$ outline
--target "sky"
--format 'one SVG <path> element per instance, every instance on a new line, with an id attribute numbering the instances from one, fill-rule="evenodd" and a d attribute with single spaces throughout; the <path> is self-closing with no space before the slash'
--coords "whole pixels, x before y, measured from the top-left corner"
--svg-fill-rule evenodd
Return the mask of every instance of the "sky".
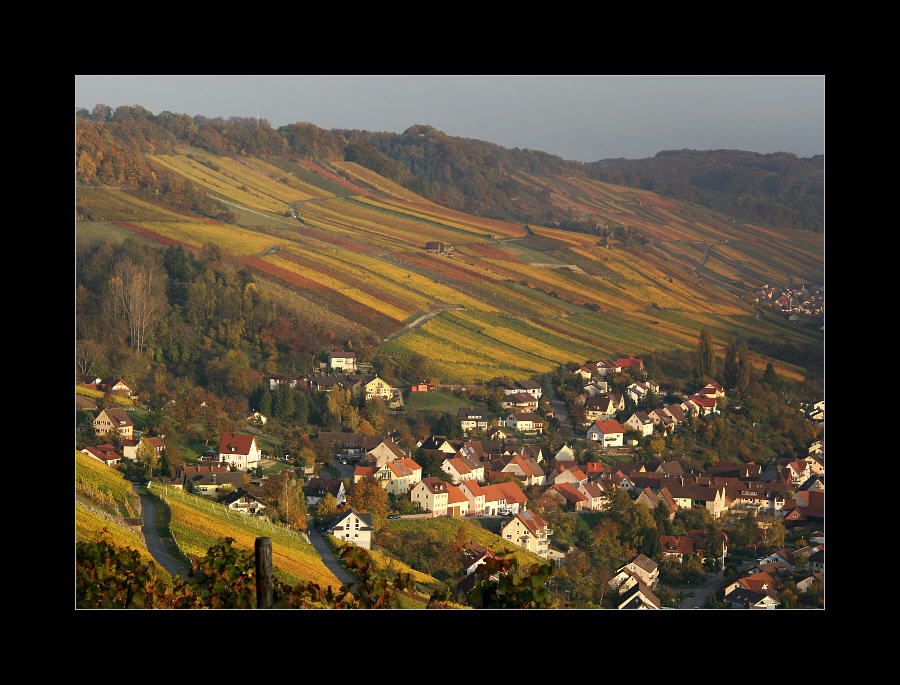
<path id="1" fill-rule="evenodd" d="M 140 105 L 156 115 L 164 111 L 209 117 L 260 117 L 276 127 L 304 121 L 325 129 L 352 129 L 401 133 L 412 124 L 430 125 L 450 136 L 480 139 L 508 148 L 525 148 L 550 153 L 572 161 L 589 162 L 610 158 L 644 159 L 666 149 L 735 149 L 761 153 L 790 152 L 802 158 L 825 153 L 825 75 L 238 75 L 75 75 L 75 108 L 93 109 L 94 105 Z"/>

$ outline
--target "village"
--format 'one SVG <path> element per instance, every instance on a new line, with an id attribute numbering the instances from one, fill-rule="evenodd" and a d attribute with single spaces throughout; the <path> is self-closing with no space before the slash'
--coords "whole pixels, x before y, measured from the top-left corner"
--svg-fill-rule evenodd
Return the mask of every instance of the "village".
<path id="1" fill-rule="evenodd" d="M 718 415 L 726 390 L 713 381 L 677 401 L 647 410 L 624 412 L 648 396 L 661 397 L 659 385 L 648 377 L 639 358 L 594 361 L 571 371 L 582 389 L 575 401 L 580 413 L 573 438 L 551 453 L 541 437 L 555 414 L 540 382 L 528 378 L 503 385 L 502 414 L 492 415 L 481 406 L 459 408 L 457 418 L 460 439 L 436 434 L 403 448 L 398 434 L 372 435 L 350 432 L 321 432 L 317 438 L 330 446 L 330 463 L 300 466 L 291 455 L 263 455 L 254 433 L 222 433 L 217 448 L 209 450 L 196 464 L 183 464 L 167 484 L 220 502 L 231 510 L 254 516 L 268 516 L 265 465 L 282 462 L 303 470 L 306 505 L 314 512 L 325 497 L 336 505 L 329 519 L 320 521 L 321 532 L 370 550 L 377 541 L 371 512 L 357 511 L 347 504 L 347 488 L 367 478 L 376 481 L 398 505 L 388 519 L 450 517 L 499 518 L 499 536 L 561 567 L 567 552 L 552 547 L 553 529 L 537 512 L 548 504 L 569 513 L 604 512 L 620 490 L 652 512 L 663 508 L 671 522 L 678 512 L 703 508 L 714 521 L 753 519 L 761 537 L 775 521 L 789 530 L 799 526 L 813 533 L 801 548 L 772 550 L 742 565 L 743 573 L 725 588 L 724 601 L 728 608 L 778 609 L 778 580 L 785 577 L 796 578 L 798 591 L 824 588 L 824 440 L 808 445 L 808 453 L 770 465 L 715 463 L 707 471 L 685 471 L 677 460 L 646 460 L 638 464 L 628 455 L 642 438 L 671 435 L 696 417 Z M 427 382 L 396 389 L 377 375 L 360 373 L 354 352 L 332 351 L 325 372 L 298 377 L 270 376 L 269 387 L 302 383 L 325 393 L 341 387 L 382 401 L 394 410 L 403 410 L 403 394 L 435 392 L 435 386 Z M 137 435 L 126 410 L 107 407 L 92 422 L 96 438 L 114 436 L 118 447 L 110 442 L 84 448 L 82 452 L 113 467 L 151 451 L 160 455 L 165 449 L 165 436 Z M 663 604 L 653 591 L 659 582 L 658 562 L 641 553 L 616 570 L 609 584 L 618 608 L 661 609 Z M 682 536 L 660 536 L 663 558 L 681 562 L 690 556 L 721 570 L 729 554 L 727 532 L 712 546 L 701 529 Z M 471 580 L 474 570 L 493 552 L 479 545 L 470 546 L 464 578 Z M 137 396 L 121 379 L 82 379 L 123 395 Z M 626 369 L 635 380 L 620 395 L 611 391 L 609 380 Z M 803 409 L 808 420 L 824 424 L 824 401 Z M 247 424 L 264 425 L 267 418 L 256 411 Z M 422 457 L 441 470 L 423 474 Z"/>

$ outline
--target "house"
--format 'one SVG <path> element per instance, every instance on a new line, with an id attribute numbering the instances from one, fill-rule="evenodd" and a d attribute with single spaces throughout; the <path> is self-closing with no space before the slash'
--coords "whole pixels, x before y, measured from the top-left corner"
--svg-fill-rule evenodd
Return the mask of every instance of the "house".
<path id="1" fill-rule="evenodd" d="M 426 450 L 438 450 L 447 454 L 455 454 L 458 450 L 443 436 L 433 435 L 417 443 L 416 447 Z"/>
<path id="2" fill-rule="evenodd" d="M 599 484 L 595 482 L 588 481 L 579 485 L 577 490 L 587 498 L 587 509 L 594 511 L 601 511 L 605 510 L 608 504 L 608 500 L 605 489 Z"/>
<path id="3" fill-rule="evenodd" d="M 525 487 L 529 487 L 533 485 L 543 486 L 546 478 L 544 471 L 533 459 L 517 455 L 514 455 L 500 471 L 502 473 L 511 473 L 522 482 Z"/>
<path id="4" fill-rule="evenodd" d="M 525 433 L 537 432 L 539 434 L 543 432 L 543 421 L 542 417 L 532 412 L 511 413 L 504 421 L 506 427 Z"/>
<path id="5" fill-rule="evenodd" d="M 601 377 L 605 377 L 622 372 L 622 367 L 618 363 L 608 360 L 596 361 L 594 368 L 596 368 L 596 373 Z"/>
<path id="6" fill-rule="evenodd" d="M 101 411 L 99 415 L 93 420 L 93 426 L 95 435 L 101 435 L 118 434 L 121 438 L 132 439 L 134 426 L 127 413 L 122 408 L 108 408 Z"/>
<path id="7" fill-rule="evenodd" d="M 646 412 L 634 412 L 625 422 L 625 426 L 633 430 L 640 432 L 643 437 L 652 435 L 654 427 L 653 421 Z"/>
<path id="8" fill-rule="evenodd" d="M 540 399 L 542 395 L 542 385 L 536 381 L 530 380 L 517 381 L 511 384 L 504 385 L 502 388 L 504 395 L 510 395 L 522 393 L 528 394 L 532 396 L 536 399 Z"/>
<path id="9" fill-rule="evenodd" d="M 824 572 L 819 572 L 811 575 L 796 583 L 797 591 L 804 592 L 808 592 L 814 589 L 814 585 L 817 583 L 824 587 Z"/>
<path id="10" fill-rule="evenodd" d="M 563 504 L 563 508 L 567 511 L 579 511 L 590 510 L 590 504 L 587 496 L 571 483 L 561 483 L 552 485 L 546 492 L 546 495 L 558 500 Z"/>
<path id="11" fill-rule="evenodd" d="M 794 567 L 794 557 L 783 548 L 764 557 L 758 562 L 760 565 L 769 563 L 780 562 L 793 569 Z"/>
<path id="12" fill-rule="evenodd" d="M 647 586 L 652 588 L 658 580 L 659 574 L 659 569 L 657 563 L 644 554 L 640 554 L 623 566 L 616 570 L 616 574 L 609 582 L 610 587 L 617 589 L 631 576 L 635 576 Z"/>
<path id="13" fill-rule="evenodd" d="M 361 513 L 350 508 L 327 526 L 325 532 L 344 542 L 348 542 L 365 549 L 371 549 L 371 545 L 373 530 L 371 513 Z"/>
<path id="14" fill-rule="evenodd" d="M 706 397 L 701 395 L 693 395 L 688 398 L 687 403 L 689 410 L 698 415 L 703 416 L 721 413 L 717 408 L 717 403 L 715 398 Z"/>
<path id="15" fill-rule="evenodd" d="M 501 528 L 500 536 L 529 551 L 545 557 L 549 551 L 549 537 L 553 534 L 546 521 L 540 517 L 527 511 L 516 514 L 514 518 Z"/>
<path id="16" fill-rule="evenodd" d="M 533 412 L 537 410 L 539 404 L 539 400 L 531 394 L 524 392 L 518 392 L 511 394 L 506 394 L 501 401 L 501 407 L 505 410 L 512 410 L 524 412 Z"/>
<path id="17" fill-rule="evenodd" d="M 609 383 L 605 381 L 595 379 L 583 387 L 583 394 L 589 397 L 597 396 L 603 394 L 609 393 Z"/>
<path id="18" fill-rule="evenodd" d="M 741 586 L 734 589 L 724 597 L 724 601 L 730 604 L 732 608 L 755 609 L 773 609 L 781 604 L 775 598 L 763 591 L 753 590 Z"/>
<path id="19" fill-rule="evenodd" d="M 628 357 L 630 358 L 618 358 L 616 361 L 616 365 L 621 371 L 633 374 L 641 374 L 645 373 L 644 365 L 641 359 Z"/>
<path id="20" fill-rule="evenodd" d="M 357 369 L 357 356 L 355 352 L 349 351 L 332 351 L 328 357 L 328 364 L 330 369 L 340 369 L 346 371 L 355 372 Z"/>
<path id="21" fill-rule="evenodd" d="M 568 445 L 564 444 L 558 451 L 554 456 L 556 461 L 576 461 L 576 456 L 574 452 Z"/>
<path id="22" fill-rule="evenodd" d="M 136 462 L 138 458 L 138 452 L 142 450 L 154 453 L 157 458 L 161 456 L 165 449 L 165 441 L 161 438 L 154 435 L 149 437 L 142 437 L 138 440 L 122 440 L 122 456 Z"/>
<path id="23" fill-rule="evenodd" d="M 463 481 L 468 480 L 484 481 L 484 467 L 483 463 L 479 463 L 467 456 L 463 456 L 460 451 L 457 456 L 448 458 L 443 461 L 441 465 L 441 470 L 450 476 L 454 484 L 458 484 Z"/>
<path id="24" fill-rule="evenodd" d="M 667 509 L 669 513 L 668 520 L 672 521 L 678 509 L 678 504 L 674 501 L 667 487 L 663 487 L 656 492 L 648 486 L 643 488 L 638 496 L 634 501 L 637 503 L 641 503 L 648 507 L 651 512 L 657 508 L 661 501 Z"/>
<path id="25" fill-rule="evenodd" d="M 422 467 L 412 459 L 404 457 L 385 462 L 382 466 L 373 468 L 372 475 L 389 494 L 400 495 L 405 495 L 409 492 L 410 488 L 420 482 L 422 478 Z"/>
<path id="26" fill-rule="evenodd" d="M 197 466 L 198 471 L 190 472 L 186 466 L 182 474 L 183 487 L 194 494 L 206 497 L 213 497 L 225 490 L 237 490 L 244 487 L 244 475 L 240 472 L 234 472 L 227 470 L 199 471 L 203 466 Z"/>
<path id="27" fill-rule="evenodd" d="M 339 479 L 329 478 L 315 478 L 310 478 L 306 483 L 304 487 L 307 505 L 317 505 L 327 494 L 331 494 L 337 501 L 339 505 L 343 505 L 346 501 L 346 493 L 343 481 Z"/>
<path id="28" fill-rule="evenodd" d="M 553 484 L 569 483 L 578 486 L 584 483 L 588 480 L 588 476 L 577 463 L 557 461 L 555 467 L 546 478 L 546 482 Z"/>
<path id="29" fill-rule="evenodd" d="M 409 492 L 411 502 L 418 505 L 423 511 L 430 512 L 433 517 L 445 516 L 447 512 L 449 492 L 449 483 L 437 477 L 424 478 L 413 487 Z"/>
<path id="30" fill-rule="evenodd" d="M 493 440 L 504 441 L 510 436 L 502 427 L 498 426 L 494 426 L 487 429 L 485 435 L 489 438 Z"/>
<path id="31" fill-rule="evenodd" d="M 412 385 L 409 390 L 412 392 L 433 392 L 435 389 L 434 383 L 423 381 L 422 383 Z"/>
<path id="32" fill-rule="evenodd" d="M 487 559 L 494 559 L 498 558 L 489 548 L 482 546 L 477 543 L 470 541 L 467 545 L 465 552 L 466 565 L 464 569 L 464 575 L 468 576 L 476 572 L 479 567 L 484 564 Z"/>
<path id="33" fill-rule="evenodd" d="M 132 387 L 120 378 L 116 377 L 111 377 L 102 379 L 97 377 L 83 377 L 84 384 L 103 393 L 109 393 L 126 396 L 130 398 L 135 398 L 136 396 Z"/>
<path id="34" fill-rule="evenodd" d="M 402 459 L 408 456 L 392 439 L 385 437 L 374 447 L 366 452 L 364 458 L 365 462 L 373 464 L 379 468 L 391 461 L 398 459 Z"/>
<path id="35" fill-rule="evenodd" d="M 637 403 L 643 400 L 646 395 L 650 393 L 659 394 L 659 386 L 651 381 L 645 382 L 638 381 L 633 383 L 626 388 L 625 393 L 633 402 Z"/>
<path id="36" fill-rule="evenodd" d="M 526 509 L 528 499 L 517 484 L 507 481 L 481 486 L 481 490 L 484 495 L 484 513 L 491 516 L 502 515 L 506 513 L 514 515 Z"/>
<path id="37" fill-rule="evenodd" d="M 95 446 L 89 446 L 82 449 L 81 452 L 110 466 L 115 466 L 121 463 L 122 456 L 115 452 L 115 447 L 111 444 L 107 444 Z"/>
<path id="38" fill-rule="evenodd" d="M 632 576 L 624 581 L 618 588 L 618 596 L 616 600 L 617 609 L 654 610 L 658 610 L 662 608 L 661 602 L 657 596 L 653 593 L 649 586 L 637 577 Z"/>
<path id="39" fill-rule="evenodd" d="M 365 398 L 367 401 L 377 397 L 383 399 L 386 403 L 394 396 L 394 389 L 385 381 L 376 375 L 364 381 L 364 386 Z"/>
<path id="40" fill-rule="evenodd" d="M 255 437 L 247 434 L 233 433 L 224 433 L 221 438 L 217 456 L 218 461 L 235 465 L 239 470 L 248 471 L 257 467 L 261 458 L 261 453 L 256 443 Z"/>
<path id="41" fill-rule="evenodd" d="M 624 446 L 624 435 L 625 431 L 617 421 L 613 420 L 606 420 L 604 421 L 595 421 L 588 430 L 586 437 L 589 440 L 600 442 L 605 447 Z"/>
<path id="42" fill-rule="evenodd" d="M 460 408 L 458 411 L 458 416 L 460 423 L 461 430 L 465 433 L 475 430 L 486 430 L 489 425 L 486 409 L 470 407 L 468 408 Z"/>
<path id="43" fill-rule="evenodd" d="M 445 247 L 443 243 L 439 241 L 427 241 L 424 246 L 426 251 L 434 253 L 443 254 L 445 250 Z"/>
<path id="44" fill-rule="evenodd" d="M 695 544 L 692 538 L 685 536 L 677 536 L 659 535 L 663 555 L 667 558 L 674 558 L 678 563 L 682 563 L 684 556 L 690 556 L 695 554 Z"/>
<path id="45" fill-rule="evenodd" d="M 447 515 L 453 517 L 468 516 L 470 501 L 465 492 L 455 485 L 450 484 L 448 488 Z"/>
<path id="46" fill-rule="evenodd" d="M 469 515 L 480 516 L 484 515 L 485 503 L 485 494 L 483 488 L 479 485 L 477 481 L 470 480 L 461 482 L 458 487 L 461 492 L 466 496 L 469 501 Z"/>
<path id="47" fill-rule="evenodd" d="M 585 419 L 590 422 L 611 419 L 615 414 L 616 410 L 616 405 L 612 398 L 607 394 L 603 394 L 587 398 L 584 403 Z"/>
<path id="48" fill-rule="evenodd" d="M 698 391 L 698 395 L 715 399 L 725 397 L 725 389 L 716 382 L 712 381 Z"/>
<path id="49" fill-rule="evenodd" d="M 228 509 L 249 515 L 260 515 L 267 509 L 266 505 L 258 498 L 243 488 L 239 488 L 224 497 L 222 502 Z"/>

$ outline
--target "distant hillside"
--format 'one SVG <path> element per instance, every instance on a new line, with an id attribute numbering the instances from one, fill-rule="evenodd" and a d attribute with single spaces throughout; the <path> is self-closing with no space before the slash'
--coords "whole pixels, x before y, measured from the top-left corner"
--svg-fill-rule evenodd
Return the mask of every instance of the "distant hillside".
<path id="1" fill-rule="evenodd" d="M 824 220 L 824 156 L 818 155 L 808 158 L 799 158 L 789 153 L 761 154 L 736 150 L 675 150 L 661 152 L 652 158 L 635 160 L 621 159 L 601 160 L 590 164 L 606 182 L 649 190 L 668 196 L 704 205 L 710 208 L 733 216 L 742 221 L 816 231 L 822 231 Z"/>
<path id="2" fill-rule="evenodd" d="M 279 129 L 127 107 L 95 114 L 80 111 L 76 120 L 78 339 L 109 360 L 139 349 L 122 316 L 111 321 L 102 304 L 110 299 L 111 271 L 126 260 L 165 277 L 154 282 L 165 305 L 141 342 L 156 365 L 234 398 L 246 395 L 261 373 L 302 373 L 329 347 L 349 341 L 364 359 L 393 359 L 375 370 L 410 382 L 398 365 L 421 356 L 433 380 L 464 383 L 504 376 L 526 377 L 590 359 L 694 348 L 700 328 L 709 328 L 722 348 L 731 335 L 806 347 L 821 345 L 821 332 L 758 309 L 744 296 L 764 283 L 823 282 L 823 234 L 736 222 L 733 217 L 647 191 L 597 180 L 599 171 L 549 155 L 449 137 L 430 127 L 412 127 L 402 135 L 325 131 L 310 124 L 293 124 Z M 776 366 L 787 377 L 802 378 L 803 372 L 794 365 Z M 134 239 L 167 250 L 165 255 L 134 246 Z M 123 241 L 120 248 L 109 247 L 106 237 Z M 448 249 L 425 249 L 428 242 Z M 506 213 L 516 221 L 493 218 Z"/>

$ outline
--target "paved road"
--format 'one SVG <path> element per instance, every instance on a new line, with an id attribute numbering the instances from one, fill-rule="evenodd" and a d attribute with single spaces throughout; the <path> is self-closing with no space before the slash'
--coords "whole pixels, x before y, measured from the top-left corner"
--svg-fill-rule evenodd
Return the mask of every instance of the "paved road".
<path id="1" fill-rule="evenodd" d="M 574 437 L 574 428 L 569 417 L 565 403 L 554 389 L 550 402 L 555 416 L 559 422 L 559 429 L 560 435 L 564 438 L 569 438 Z"/>
<path id="2" fill-rule="evenodd" d="M 690 609 L 703 608 L 709 596 L 715 593 L 724 584 L 724 569 L 713 576 L 707 576 L 703 583 L 695 588 L 695 597 L 686 597 L 680 604 L 679 609 Z M 753 562 L 746 562 L 739 567 L 739 571 L 743 572 L 750 568 Z"/>
<path id="3" fill-rule="evenodd" d="M 174 541 L 170 537 L 166 542 L 159 536 L 156 523 L 157 507 L 157 501 L 148 494 L 145 486 L 138 483 L 133 483 L 133 489 L 140 498 L 142 509 L 143 523 L 142 530 L 146 545 L 155 561 L 173 576 L 185 576 L 190 569 L 189 565 L 183 560 L 176 558 L 169 550 L 168 546 L 174 546 Z"/>
<path id="4" fill-rule="evenodd" d="M 311 543 L 320 557 L 323 563 L 337 578 L 341 584 L 351 583 L 355 586 L 358 579 L 346 570 L 335 557 L 331 548 L 322 535 L 313 525 L 307 526 L 307 534 Z"/>

